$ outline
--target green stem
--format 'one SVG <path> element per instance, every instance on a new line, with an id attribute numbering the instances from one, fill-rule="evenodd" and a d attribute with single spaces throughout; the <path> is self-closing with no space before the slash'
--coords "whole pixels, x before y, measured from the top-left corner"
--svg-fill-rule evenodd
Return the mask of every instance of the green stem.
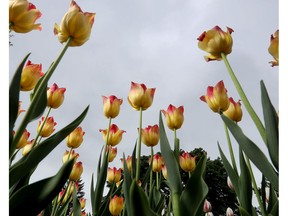
<path id="1" fill-rule="evenodd" d="M 160 189 L 159 185 L 160 187 L 159 182 L 159 172 L 156 172 L 156 187 L 158 191 Z"/>
<path id="2" fill-rule="evenodd" d="M 20 125 L 19 126 L 17 131 L 13 139 L 12 146 L 12 150 L 10 153 L 9 158 L 12 155 L 16 147 L 16 146 L 20 139 L 22 135 L 22 134 L 26 127 L 28 123 L 31 119 L 30 119 L 35 106 L 37 102 L 37 100 L 40 95 L 43 88 L 46 88 L 47 83 L 50 78 L 58 65 L 60 62 L 66 51 L 67 50 L 72 39 L 73 38 L 69 37 L 65 45 L 57 58 L 55 62 L 53 62 L 51 66 L 45 74 L 43 79 L 42 79 L 40 84 L 35 93 L 33 97 L 29 107 Z"/>
<path id="3" fill-rule="evenodd" d="M 258 203 L 261 210 L 262 215 L 265 216 L 266 216 L 266 214 L 265 209 L 261 200 L 257 185 L 251 166 L 250 161 L 246 154 L 245 153 L 245 157 L 247 164 L 248 168 L 251 178 L 254 191 L 255 192 Z"/>
<path id="4" fill-rule="evenodd" d="M 167 216 L 170 216 L 171 208 L 171 206 L 172 196 L 170 192 L 169 197 L 168 205 L 167 212 Z"/>
<path id="5" fill-rule="evenodd" d="M 189 171 L 188 174 L 190 180 L 192 173 Z"/>
<path id="6" fill-rule="evenodd" d="M 177 131 L 174 127 L 174 153 L 177 161 L 178 161 L 180 149 L 178 140 L 177 139 L 177 132 L 175 131 Z"/>
<path id="7" fill-rule="evenodd" d="M 153 175 L 153 171 L 151 167 L 150 173 L 150 189 L 149 194 L 152 194 L 152 189 Z M 152 168 L 153 166 L 153 161 L 154 157 L 153 159 L 154 153 L 152 145 L 151 147 L 151 163 L 150 161 L 151 165 L 151 166 Z"/>
<path id="8" fill-rule="evenodd" d="M 224 122 L 224 126 L 227 142 L 228 142 L 228 146 L 229 150 L 232 163 L 234 169 L 238 176 L 238 170 L 236 164 L 234 155 L 232 146 L 230 137 L 228 129 L 226 124 Z"/>
<path id="9" fill-rule="evenodd" d="M 110 117 L 108 121 L 108 126 L 106 138 L 105 145 L 103 151 L 103 159 L 102 164 L 106 161 L 108 156 L 109 156 L 110 149 L 109 148 L 107 153 L 106 151 L 107 151 L 108 142 L 109 140 L 110 130 L 112 118 Z"/>
<path id="10" fill-rule="evenodd" d="M 172 203 L 173 215 L 176 216 L 181 216 L 180 205 L 180 194 L 178 193 L 172 193 Z"/>
<path id="11" fill-rule="evenodd" d="M 221 52 L 221 56 L 225 64 L 229 74 L 236 88 L 245 107 L 257 128 L 265 144 L 267 145 L 265 129 L 262 123 L 251 105 L 246 96 L 238 80 L 229 63 L 225 54 Z"/>
<path id="12" fill-rule="evenodd" d="M 138 182 L 140 177 L 140 164 L 141 150 L 141 146 L 142 132 L 141 134 L 142 128 L 142 107 L 140 107 L 140 117 L 139 124 L 138 139 L 138 145 L 137 158 L 136 173 L 136 182 Z"/>

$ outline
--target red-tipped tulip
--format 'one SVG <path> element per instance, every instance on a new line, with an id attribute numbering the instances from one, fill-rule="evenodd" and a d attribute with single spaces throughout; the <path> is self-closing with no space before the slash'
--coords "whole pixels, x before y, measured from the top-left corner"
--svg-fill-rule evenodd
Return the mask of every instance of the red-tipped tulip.
<path id="1" fill-rule="evenodd" d="M 182 125 L 184 121 L 184 107 L 182 106 L 180 106 L 177 108 L 174 106 L 170 104 L 167 109 L 167 111 L 163 110 L 160 111 L 164 114 L 164 115 L 166 119 L 166 123 L 168 127 L 168 128 L 172 130 L 181 128 Z"/>
<path id="2" fill-rule="evenodd" d="M 46 121 L 45 120 L 45 124 L 44 121 L 45 119 L 46 118 L 42 117 L 38 124 L 37 131 L 38 132 L 40 136 L 45 137 L 49 137 L 55 130 L 55 125 L 57 125 L 57 123 L 55 122 L 53 117 L 48 117 Z M 40 132 L 41 127 L 42 129 Z M 44 122 L 44 126 L 43 125 Z"/>
<path id="3" fill-rule="evenodd" d="M 181 168 L 186 172 L 191 172 L 195 170 L 196 166 L 196 157 L 192 157 L 189 153 L 190 152 L 183 152 L 185 153 L 181 153 L 183 154 L 179 156 L 179 163 Z"/>
<path id="4" fill-rule="evenodd" d="M 236 103 L 233 99 L 231 96 L 229 99 L 230 103 L 229 108 L 224 112 L 222 113 L 233 121 L 237 122 L 241 121 L 243 113 L 242 112 L 240 100 Z"/>
<path id="5" fill-rule="evenodd" d="M 55 82 L 51 87 L 47 89 L 47 106 L 52 107 L 50 108 L 56 109 L 61 106 L 64 100 L 64 94 L 66 90 L 66 88 L 59 88 L 57 84 Z"/>
<path id="6" fill-rule="evenodd" d="M 21 91 L 28 91 L 33 90 L 39 80 L 44 74 L 42 71 L 42 64 L 32 64 L 30 60 L 26 63 L 26 64 L 22 71 L 21 77 L 20 86 Z"/>
<path id="7" fill-rule="evenodd" d="M 151 147 L 156 146 L 158 144 L 160 136 L 160 133 L 158 125 L 157 124 L 153 126 L 149 125 L 148 127 L 144 128 L 141 129 L 142 137 L 142 141 L 146 146 Z"/>
<path id="8" fill-rule="evenodd" d="M 122 141 L 122 135 L 127 131 L 121 130 L 119 129 L 117 125 L 113 124 L 110 127 L 109 136 L 107 145 L 115 146 L 120 143 L 121 139 Z M 102 133 L 103 140 L 106 141 L 107 137 L 108 130 L 106 128 L 105 130 L 103 129 L 98 130 Z"/>
<path id="9" fill-rule="evenodd" d="M 108 118 L 114 118 L 118 116 L 120 111 L 120 105 L 121 105 L 123 101 L 122 99 L 118 99 L 116 96 L 112 95 L 113 96 L 105 97 L 107 96 L 102 96 L 103 102 L 103 111 L 104 115 Z"/>
<path id="10" fill-rule="evenodd" d="M 66 139 L 66 143 L 69 148 L 77 148 L 82 144 L 84 135 L 85 133 L 82 129 L 82 127 L 78 127 L 68 135 Z"/>
<path id="11" fill-rule="evenodd" d="M 279 64 L 279 30 L 278 30 L 273 34 L 271 35 L 270 40 L 270 45 L 268 49 L 268 51 L 273 57 L 275 61 L 270 61 L 272 68 L 274 66 L 278 66 Z"/>
<path id="12" fill-rule="evenodd" d="M 110 198 L 109 209 L 109 210 L 112 215 L 113 216 L 117 216 L 121 214 L 119 213 L 121 213 L 124 206 L 124 199 L 123 197 L 119 197 L 116 195 L 112 198 Z"/>

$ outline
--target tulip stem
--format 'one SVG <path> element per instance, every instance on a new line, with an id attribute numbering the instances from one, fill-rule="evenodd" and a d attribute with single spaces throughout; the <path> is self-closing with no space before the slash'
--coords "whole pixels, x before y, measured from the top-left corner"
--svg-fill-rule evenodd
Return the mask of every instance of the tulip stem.
<path id="1" fill-rule="evenodd" d="M 39 102 L 39 98 L 41 94 L 44 89 L 44 87 L 46 91 L 46 86 L 50 78 L 61 60 L 69 46 L 70 42 L 72 41 L 72 37 L 69 37 L 65 45 L 57 58 L 52 64 L 48 70 L 45 74 L 34 94 L 29 107 L 22 121 L 17 130 L 13 139 L 11 150 L 9 154 L 9 158 L 11 157 L 16 147 L 16 146 L 20 139 L 27 125 L 31 119 L 35 107 Z"/>
<path id="2" fill-rule="evenodd" d="M 142 107 L 140 107 L 140 118 L 139 122 L 138 137 L 138 146 L 137 159 L 136 174 L 136 182 L 140 181 L 139 180 L 140 174 L 140 168 L 141 146 L 142 132 L 141 134 L 142 128 Z"/>
<path id="3" fill-rule="evenodd" d="M 257 128 L 265 144 L 267 145 L 265 129 L 262 123 L 251 105 L 244 92 L 238 80 L 229 63 L 225 54 L 221 52 L 221 56 L 225 64 L 229 74 L 236 88 L 245 107 Z"/>
<path id="4" fill-rule="evenodd" d="M 179 142 L 177 138 L 177 131 L 174 127 L 174 152 L 177 162 L 178 160 L 180 149 L 179 150 L 180 146 L 179 148 Z"/>
<path id="5" fill-rule="evenodd" d="M 159 172 L 156 172 L 156 187 L 158 191 L 160 189 L 159 184 Z"/>
<path id="6" fill-rule="evenodd" d="M 107 133 L 106 137 L 105 144 L 103 151 L 103 159 L 102 163 L 103 165 L 104 161 L 106 161 L 110 151 L 109 147 L 108 150 L 108 152 L 106 152 L 107 150 L 108 142 L 109 140 L 110 130 L 112 118 L 110 117 L 109 116 L 108 125 Z"/>
<path id="7" fill-rule="evenodd" d="M 254 175 L 252 170 L 250 161 L 246 154 L 245 155 L 246 160 L 247 164 L 247 165 L 251 178 L 254 191 L 255 192 L 258 203 L 261 210 L 262 215 L 265 216 L 266 216 L 266 214 L 265 209 L 261 200 L 257 185 L 255 179 Z"/>
<path id="8" fill-rule="evenodd" d="M 173 215 L 175 216 L 179 216 L 181 215 L 180 210 L 180 194 L 178 192 L 174 193 L 172 191 L 172 203 Z"/>
<path id="9" fill-rule="evenodd" d="M 150 163 L 151 168 L 150 173 L 150 189 L 149 194 L 152 194 L 152 189 L 153 175 L 153 167 L 152 169 L 153 165 L 153 159 L 154 153 L 152 145 L 151 147 L 151 163 L 150 161 L 151 165 Z"/>
<path id="10" fill-rule="evenodd" d="M 238 171 L 235 160 L 235 156 L 234 155 L 232 146 L 230 137 L 228 129 L 226 124 L 224 122 L 224 126 L 226 137 L 228 144 L 229 151 L 232 163 L 234 169 L 238 176 Z"/>

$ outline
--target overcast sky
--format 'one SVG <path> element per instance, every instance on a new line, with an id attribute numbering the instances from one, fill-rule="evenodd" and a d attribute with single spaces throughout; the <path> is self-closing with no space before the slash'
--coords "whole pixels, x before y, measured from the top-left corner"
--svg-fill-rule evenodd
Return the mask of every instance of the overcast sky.
<path id="1" fill-rule="evenodd" d="M 106 0 L 90 1 L 78 0 L 77 2 L 84 12 L 95 12 L 96 16 L 89 41 L 82 46 L 69 48 L 49 82 L 49 87 L 55 82 L 60 87 L 66 88 L 64 105 L 50 113 L 57 123 L 56 130 L 61 129 L 77 117 L 87 105 L 91 105 L 88 114 L 81 126 L 85 132 L 84 142 L 76 151 L 80 155 L 78 160 L 83 162 L 84 171 L 82 175 L 87 201 L 87 212 L 91 211 L 89 193 L 92 173 L 96 172 L 97 164 L 103 142 L 99 129 L 106 129 L 108 122 L 102 112 L 102 96 L 115 95 L 119 98 L 123 98 L 120 114 L 113 122 L 121 129 L 126 131 L 121 142 L 118 146 L 118 154 L 111 166 L 121 167 L 120 159 L 124 153 L 130 155 L 136 140 L 139 117 L 139 112 L 134 111 L 126 99 L 132 82 L 143 83 L 149 88 L 156 88 L 154 101 L 151 107 L 143 113 L 143 127 L 158 124 L 159 111 L 167 108 L 169 104 L 176 106 L 184 105 L 184 124 L 178 132 L 181 148 L 187 151 L 200 147 L 207 151 L 209 157 L 214 160 L 219 156 L 217 140 L 227 155 L 229 154 L 222 120 L 218 115 L 212 112 L 204 102 L 200 101 L 199 97 L 206 93 L 207 86 L 214 86 L 218 81 L 223 80 L 230 96 L 236 100 L 240 99 L 223 62 L 206 62 L 203 56 L 207 54 L 198 48 L 197 37 L 204 31 L 218 25 L 225 31 L 227 26 L 233 29 L 233 49 L 228 59 L 251 103 L 262 121 L 260 83 L 263 79 L 276 111 L 279 107 L 278 86 L 278 67 L 272 68 L 268 62 L 274 60 L 267 50 L 270 43 L 270 37 L 278 28 L 278 1 L 272 0 L 237 1 L 213 0 L 198 1 L 154 0 L 137 1 L 129 0 Z M 63 47 L 53 33 L 54 22 L 59 24 L 69 7 L 70 1 L 31 1 L 43 13 L 38 22 L 42 23 L 43 31 L 33 31 L 27 34 L 13 33 L 11 40 L 13 46 L 9 48 L 10 80 L 19 63 L 27 53 L 31 52 L 29 59 L 34 63 L 42 63 L 44 73 L 56 58 Z M 62 157 L 67 147 L 64 141 L 39 166 L 32 179 L 45 178 L 55 174 L 62 164 Z M 253 140 L 266 152 L 265 147 L 257 130 L 243 106 L 243 119 L 239 124 L 247 135 Z M 21 92 L 22 109 L 27 109 L 29 93 Z M 34 121 L 27 128 L 33 138 L 39 121 Z M 143 144 L 141 153 L 150 155 L 150 149 Z M 166 133 L 173 144 L 173 133 L 167 128 Z M 237 143 L 232 140 L 236 153 Z M 160 151 L 159 144 L 154 151 Z"/>

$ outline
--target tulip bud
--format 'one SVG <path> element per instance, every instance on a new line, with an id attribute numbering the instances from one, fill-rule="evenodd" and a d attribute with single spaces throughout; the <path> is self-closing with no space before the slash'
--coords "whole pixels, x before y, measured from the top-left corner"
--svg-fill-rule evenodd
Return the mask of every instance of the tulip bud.
<path id="1" fill-rule="evenodd" d="M 233 210 L 229 207 L 228 207 L 226 211 L 226 216 L 234 216 Z"/>
<path id="2" fill-rule="evenodd" d="M 205 212 L 205 216 L 213 216 L 215 215 L 211 212 L 207 212 L 206 214 Z"/>
<path id="3" fill-rule="evenodd" d="M 81 206 L 81 209 L 84 209 L 86 205 L 86 199 L 82 197 L 81 197 L 79 201 Z"/>
<path id="4" fill-rule="evenodd" d="M 131 172 L 132 164 L 132 158 L 129 154 L 126 159 L 127 169 L 128 167 L 129 172 Z M 119 159 L 121 160 L 123 169 L 124 171 L 124 162 L 123 158 Z"/>
<path id="5" fill-rule="evenodd" d="M 54 34 L 58 36 L 58 39 L 60 43 L 64 43 L 65 42 L 70 38 L 71 38 L 71 42 L 70 42 L 69 46 L 73 47 L 74 46 L 80 46 L 82 45 L 89 39 L 91 31 L 94 21 L 95 13 L 89 13 L 87 12 L 83 13 L 81 9 L 74 0 L 72 0 L 68 11 L 64 16 L 59 27 L 56 23 L 54 26 Z"/>
<path id="6" fill-rule="evenodd" d="M 204 32 L 196 39 L 200 42 L 198 42 L 198 47 L 203 50 L 209 53 L 208 55 L 204 57 L 206 61 L 218 60 L 222 60 L 221 53 L 222 53 L 226 55 L 230 54 L 232 51 L 233 40 L 231 36 L 232 31 L 234 30 L 228 27 L 227 28 L 227 32 L 224 32 L 219 26 L 215 26 L 213 29 Z"/>
<path id="7" fill-rule="evenodd" d="M 112 198 L 110 198 L 109 209 L 109 210 L 112 215 L 113 216 L 117 216 L 121 214 L 119 213 L 121 213 L 124 206 L 124 199 L 123 197 L 119 197 L 116 195 Z"/>
<path id="8" fill-rule="evenodd" d="M 30 136 L 30 133 L 25 129 L 23 132 L 23 133 L 17 145 L 16 144 L 16 149 L 20 149 L 24 147 L 28 144 L 28 140 Z"/>
<path id="9" fill-rule="evenodd" d="M 22 155 L 24 156 L 28 154 L 32 149 L 34 141 L 34 139 L 30 140 L 22 149 Z"/>
<path id="10" fill-rule="evenodd" d="M 67 136 L 66 143 L 69 148 L 77 148 L 82 144 L 84 135 L 85 133 L 80 126 L 73 130 L 75 131 L 73 131 Z"/>
<path id="11" fill-rule="evenodd" d="M 36 7 L 36 6 L 26 0 L 10 0 L 9 3 L 9 29 L 14 31 L 18 33 L 27 33 L 33 30 L 41 30 L 42 28 L 41 24 L 34 24 L 37 19 L 41 17 L 41 13 Z"/>
<path id="12" fill-rule="evenodd" d="M 228 187 L 232 190 L 234 190 L 234 187 L 228 175 L 227 179 L 227 183 Z"/>
<path id="13" fill-rule="evenodd" d="M 167 169 L 165 164 L 162 164 L 161 170 L 162 168 L 162 173 L 163 177 L 167 180 L 168 176 L 167 173 Z"/>
<path id="14" fill-rule="evenodd" d="M 42 64 L 32 64 L 30 60 L 29 60 L 25 66 L 22 71 L 21 77 L 20 86 L 21 91 L 28 91 L 33 90 L 39 80 L 44 74 L 42 71 Z"/>
<path id="15" fill-rule="evenodd" d="M 54 83 L 49 89 L 48 87 L 47 94 L 47 106 L 52 108 L 55 109 L 56 109 L 61 106 L 64 100 L 64 94 L 66 90 L 66 88 L 60 88 Z"/>
<path id="16" fill-rule="evenodd" d="M 219 81 L 215 86 L 216 87 L 208 86 L 207 90 L 207 94 L 200 97 L 200 101 L 201 100 L 207 103 L 211 110 L 215 112 L 223 112 L 227 110 L 229 108 L 230 102 L 228 98 L 227 91 L 224 85 L 224 83 L 223 81 Z"/>
<path id="17" fill-rule="evenodd" d="M 82 174 L 83 170 L 82 162 L 78 162 L 74 164 L 71 172 L 69 178 L 72 181 L 78 181 L 80 178 Z"/>
<path id="18" fill-rule="evenodd" d="M 140 84 L 132 82 L 131 83 L 131 87 L 128 96 L 128 101 L 131 106 L 136 110 L 140 110 L 141 107 L 143 111 L 147 109 L 152 105 L 153 101 L 154 95 L 156 88 L 148 88 L 144 85 L 146 84 Z"/>
<path id="19" fill-rule="evenodd" d="M 212 206 L 210 202 L 206 199 L 205 199 L 203 207 L 203 212 L 207 213 L 212 211 Z"/>
<path id="20" fill-rule="evenodd" d="M 149 126 L 143 129 L 143 128 L 141 129 L 142 137 L 142 141 L 146 146 L 151 147 L 156 146 L 158 144 L 160 136 L 160 133 L 158 125 L 157 124 L 153 126 Z"/>
<path id="21" fill-rule="evenodd" d="M 182 125 L 184 121 L 184 114 L 183 116 L 184 111 L 184 107 L 182 106 L 180 106 L 177 108 L 174 106 L 170 104 L 167 109 L 167 111 L 163 110 L 160 111 L 164 114 L 164 115 L 166 119 L 166 123 L 168 127 L 168 128 L 172 130 L 181 128 Z"/>
<path id="22" fill-rule="evenodd" d="M 41 119 L 43 121 L 39 121 L 37 129 L 37 133 L 38 132 L 40 136 L 44 137 L 48 137 L 53 133 L 55 129 L 54 127 L 57 123 L 54 121 L 53 117 L 48 117 L 46 121 L 45 122 L 45 124 L 44 121 L 45 119 L 43 116 Z M 43 122 L 44 124 L 44 125 L 43 127 Z M 41 129 L 42 127 L 42 131 Z"/>
<path id="23" fill-rule="evenodd" d="M 268 51 L 273 57 L 275 61 L 270 61 L 272 68 L 274 66 L 279 66 L 279 30 L 277 30 L 274 34 L 274 36 L 272 33 L 270 40 L 270 45 L 268 49 Z"/>
<path id="24" fill-rule="evenodd" d="M 77 152 L 76 154 L 74 150 L 73 150 L 70 152 L 66 150 L 66 151 L 63 156 L 62 158 L 62 162 L 64 163 L 67 162 L 68 159 L 70 159 L 74 158 L 74 162 L 76 162 L 76 161 L 79 156 L 79 155 Z"/>
<path id="25" fill-rule="evenodd" d="M 104 115 L 108 118 L 113 118 L 117 117 L 120 111 L 120 105 L 121 105 L 123 101 L 122 99 L 119 99 L 115 96 L 113 95 L 108 97 L 102 96 L 103 102 L 103 109 Z"/>
<path id="26" fill-rule="evenodd" d="M 109 148 L 110 149 L 110 153 L 109 156 L 108 161 L 111 162 L 113 161 L 117 154 L 117 147 L 113 148 L 111 146 L 107 146 L 107 152 Z"/>
<path id="27" fill-rule="evenodd" d="M 158 154 L 155 154 L 153 157 L 152 167 L 152 171 L 155 172 L 160 172 L 162 170 L 162 166 L 164 163 L 162 156 Z"/>
<path id="28" fill-rule="evenodd" d="M 113 123 L 110 127 L 109 136 L 107 143 L 107 145 L 116 146 L 118 144 L 119 144 L 122 139 L 122 134 L 126 132 L 127 131 L 121 130 L 119 130 L 118 126 L 114 124 Z M 98 130 L 102 133 L 103 140 L 106 142 L 107 138 L 107 135 L 108 131 L 106 128 L 105 130 L 103 129 Z"/>
<path id="29" fill-rule="evenodd" d="M 186 172 L 191 172 L 195 170 L 196 166 L 196 157 L 192 157 L 189 153 L 190 152 L 183 152 L 185 153 L 181 153 L 183 154 L 179 156 L 179 163 L 181 168 Z"/>
<path id="30" fill-rule="evenodd" d="M 122 173 L 120 168 L 118 169 L 115 167 L 112 168 L 108 167 L 107 175 L 107 179 L 109 183 L 116 183 L 120 181 L 121 177 L 121 175 Z"/>
<path id="31" fill-rule="evenodd" d="M 222 113 L 233 121 L 237 122 L 241 121 L 243 113 L 242 112 L 240 100 L 236 103 L 233 99 L 231 96 L 229 99 L 230 103 L 229 108 L 225 111 Z"/>

